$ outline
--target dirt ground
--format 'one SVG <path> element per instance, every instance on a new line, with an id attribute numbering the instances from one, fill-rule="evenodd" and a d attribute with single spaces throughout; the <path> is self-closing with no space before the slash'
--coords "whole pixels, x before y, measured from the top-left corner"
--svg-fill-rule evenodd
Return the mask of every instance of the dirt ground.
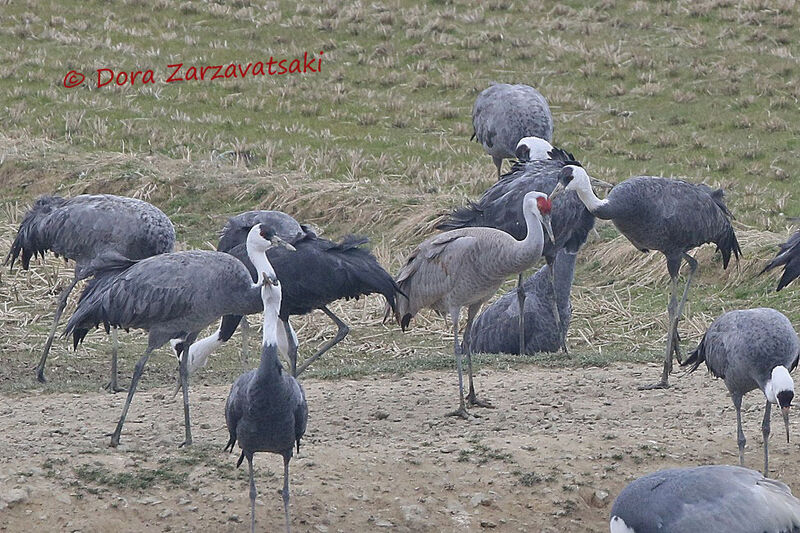
<path id="1" fill-rule="evenodd" d="M 673 380 L 674 386 L 666 391 L 637 392 L 635 385 L 658 377 L 656 365 L 615 365 L 608 368 L 542 369 L 531 365 L 509 371 L 483 370 L 475 377 L 479 392 L 498 408 L 477 410 L 480 417 L 467 421 L 441 416 L 455 405 L 456 372 L 425 372 L 399 377 L 305 382 L 310 410 L 309 428 L 299 454 L 291 463 L 291 509 L 293 529 L 300 532 L 411 531 L 497 531 L 568 532 L 605 531 L 613 498 L 633 478 L 667 466 L 736 463 L 735 413 L 722 383 L 703 372 Z M 250 525 L 246 467 L 235 470 L 237 455 L 221 452 L 227 439 L 222 412 L 228 387 L 208 386 L 191 390 L 194 444 L 190 449 L 177 449 L 183 437 L 181 406 L 167 387 L 147 390 L 136 396 L 118 449 L 109 448 L 106 434 L 114 428 L 125 394 L 31 394 L 0 399 L 0 529 L 10 531 L 246 531 Z M 282 530 L 282 461 L 277 455 L 259 454 L 255 460 L 258 490 L 257 529 L 271 531 Z M 771 442 L 771 476 L 796 485 L 800 470 L 796 432 L 790 445 L 784 441 L 781 418 L 776 414 Z M 756 391 L 745 398 L 746 467 L 762 468 L 761 421 L 764 397 Z"/>

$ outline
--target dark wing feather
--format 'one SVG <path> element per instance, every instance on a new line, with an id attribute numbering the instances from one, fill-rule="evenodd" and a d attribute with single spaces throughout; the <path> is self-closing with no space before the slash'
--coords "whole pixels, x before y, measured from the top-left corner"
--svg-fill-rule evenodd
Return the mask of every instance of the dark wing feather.
<path id="1" fill-rule="evenodd" d="M 484 226 L 500 229 L 510 234 L 518 240 L 524 239 L 527 233 L 527 226 L 523 215 L 522 204 L 524 197 L 528 192 L 537 191 L 550 194 L 558 182 L 558 174 L 565 164 L 574 163 L 561 160 L 515 162 L 512 171 L 502 176 L 500 180 L 484 192 L 480 199 L 454 211 L 445 221 L 437 225 L 437 229 L 446 231 L 459 228 Z M 573 191 L 562 195 L 555 200 L 552 212 L 552 225 L 556 240 L 555 244 L 546 238 L 543 255 L 551 261 L 560 248 L 568 245 L 571 251 L 576 251 L 585 241 L 594 225 L 594 218 Z"/>
<path id="2" fill-rule="evenodd" d="M 268 249 L 267 256 L 281 282 L 282 296 L 280 315 L 283 320 L 290 316 L 305 314 L 342 298 L 348 299 L 376 293 L 382 294 L 394 309 L 397 286 L 392 278 L 380 265 L 372 253 L 362 246 L 369 241 L 365 237 L 347 236 L 339 243 L 307 234 L 305 238 L 294 243 L 296 251 L 290 251 L 279 246 Z M 238 245 L 228 252 L 243 262 L 252 276 L 257 275 L 243 245 Z"/>
<path id="3" fill-rule="evenodd" d="M 764 268 L 761 273 L 766 272 L 782 265 L 785 265 L 784 272 L 778 284 L 777 291 L 779 291 L 785 287 L 795 279 L 800 277 L 800 231 L 796 231 L 785 243 L 780 245 L 780 250 L 774 259 L 771 260 Z"/>

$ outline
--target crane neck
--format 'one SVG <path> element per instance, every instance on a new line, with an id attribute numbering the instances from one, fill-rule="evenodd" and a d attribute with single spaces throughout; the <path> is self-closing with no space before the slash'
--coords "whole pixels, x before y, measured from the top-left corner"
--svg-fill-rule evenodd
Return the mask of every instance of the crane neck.
<path id="1" fill-rule="evenodd" d="M 562 249 L 558 253 L 552 266 L 554 275 L 556 297 L 556 301 L 559 309 L 566 309 L 569 305 L 569 300 L 573 281 L 577 254 L 566 251 Z"/>
<path id="2" fill-rule="evenodd" d="M 248 256 L 256 271 L 257 277 L 256 286 L 260 287 L 263 280 L 263 274 L 266 274 L 270 277 L 275 278 L 276 276 L 273 268 L 266 255 L 266 249 L 253 243 L 248 239 L 246 247 Z"/>
<path id="3" fill-rule="evenodd" d="M 541 256 L 544 244 L 544 232 L 540 218 L 534 212 L 525 210 L 523 213 L 526 221 L 527 232 L 526 236 L 522 241 L 518 241 L 517 252 L 519 256 L 518 261 L 519 265 L 531 263 L 530 258 L 534 261 L 538 260 Z"/>
<path id="4" fill-rule="evenodd" d="M 579 198 L 590 212 L 591 213 L 599 218 L 604 219 L 611 218 L 603 216 L 603 208 L 607 206 L 610 200 L 606 199 L 601 199 L 596 196 L 590 184 L 588 182 L 577 189 L 576 191 Z"/>
<path id="5" fill-rule="evenodd" d="M 281 291 L 280 284 L 274 285 L 268 281 L 261 286 L 261 295 L 264 306 L 262 348 L 260 363 L 256 375 L 256 381 L 272 381 L 282 374 L 283 366 L 279 357 L 277 327 L 280 327 L 278 315 L 281 299 Z"/>

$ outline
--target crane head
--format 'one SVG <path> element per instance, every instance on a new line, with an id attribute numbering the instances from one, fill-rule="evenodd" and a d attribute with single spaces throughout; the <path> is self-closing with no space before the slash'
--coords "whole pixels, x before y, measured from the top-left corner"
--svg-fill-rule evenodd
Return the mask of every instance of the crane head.
<path id="1" fill-rule="evenodd" d="M 563 167 L 560 172 L 558 178 L 558 183 L 550 195 L 552 201 L 564 191 L 577 191 L 582 190 L 587 191 L 591 191 L 593 187 L 608 189 L 614 188 L 612 184 L 590 177 L 582 166 L 569 164 Z"/>
<path id="2" fill-rule="evenodd" d="M 529 212 L 534 213 L 539 220 L 546 231 L 551 242 L 555 242 L 553 230 L 552 231 L 551 219 L 552 203 L 546 194 L 536 191 L 531 191 L 526 194 L 523 201 L 523 212 Z"/>
<path id="3" fill-rule="evenodd" d="M 532 136 L 522 138 L 517 144 L 515 150 L 515 156 L 520 161 L 531 161 L 551 159 L 550 152 L 554 148 L 547 140 L 538 137 Z"/>
<path id="4" fill-rule="evenodd" d="M 764 388 L 764 393 L 767 399 L 770 403 L 779 404 L 786 429 L 787 444 L 789 441 L 789 412 L 794 395 L 794 386 L 793 381 L 786 367 L 780 365 L 773 368 L 770 379 Z"/>
<path id="5" fill-rule="evenodd" d="M 270 243 L 271 246 L 281 246 L 291 251 L 297 250 L 290 244 L 279 237 L 276 232 L 273 228 L 264 224 L 258 224 L 260 236 L 265 240 Z"/>

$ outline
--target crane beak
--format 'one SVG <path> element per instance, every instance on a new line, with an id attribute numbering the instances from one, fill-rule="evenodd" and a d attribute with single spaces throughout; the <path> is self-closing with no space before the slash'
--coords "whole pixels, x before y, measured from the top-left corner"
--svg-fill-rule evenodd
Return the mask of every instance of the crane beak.
<path id="1" fill-rule="evenodd" d="M 593 188 L 599 189 L 608 190 L 612 189 L 615 185 L 608 182 L 591 177 L 589 178 L 590 182 Z"/>
<path id="2" fill-rule="evenodd" d="M 291 251 L 296 251 L 296 248 L 276 235 L 275 234 L 270 241 L 272 245 L 277 246 L 281 246 Z"/>
<path id="3" fill-rule="evenodd" d="M 564 187 L 562 183 L 559 182 L 549 196 L 549 199 L 551 202 L 564 191 Z"/>
<path id="4" fill-rule="evenodd" d="M 542 216 L 542 223 L 547 233 L 551 243 L 555 244 L 555 240 L 553 231 L 551 223 L 551 215 L 547 214 Z"/>
<path id="5" fill-rule="evenodd" d="M 787 443 L 789 443 L 789 411 L 790 407 L 786 406 L 781 408 L 783 418 L 786 430 L 786 433 Z"/>
<path id="6" fill-rule="evenodd" d="M 276 275 L 273 273 L 262 272 L 262 286 L 269 284 L 275 286 L 279 285 L 279 281 Z"/>

